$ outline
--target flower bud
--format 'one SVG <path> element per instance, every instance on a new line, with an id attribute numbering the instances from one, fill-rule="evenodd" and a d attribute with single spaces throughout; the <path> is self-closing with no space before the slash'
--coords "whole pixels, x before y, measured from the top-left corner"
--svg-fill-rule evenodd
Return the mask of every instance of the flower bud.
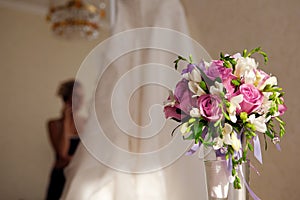
<path id="1" fill-rule="evenodd" d="M 252 124 L 251 123 L 247 123 L 246 126 L 247 127 L 251 129 L 252 131 L 256 131 L 256 127 Z"/>
<path id="2" fill-rule="evenodd" d="M 247 119 L 248 117 L 248 114 L 245 112 L 241 112 L 240 115 L 240 117 L 244 123 Z"/>
<path id="3" fill-rule="evenodd" d="M 272 140 L 273 143 L 276 144 L 280 143 L 280 138 L 277 136 L 275 136 Z"/>

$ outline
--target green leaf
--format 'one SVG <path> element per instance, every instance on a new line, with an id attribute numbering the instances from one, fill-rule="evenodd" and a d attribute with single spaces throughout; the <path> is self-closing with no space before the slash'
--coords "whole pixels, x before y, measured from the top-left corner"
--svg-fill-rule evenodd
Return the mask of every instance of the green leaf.
<path id="1" fill-rule="evenodd" d="M 197 122 L 197 124 L 196 122 L 194 126 L 195 138 L 195 143 L 196 143 L 200 142 L 198 141 L 202 139 L 201 137 L 202 131 L 204 124 L 201 122 Z"/>
<path id="2" fill-rule="evenodd" d="M 245 59 L 247 56 L 247 49 L 244 49 L 242 55 Z"/>
<path id="3" fill-rule="evenodd" d="M 224 61 L 223 62 L 224 67 L 228 68 L 232 68 L 234 69 L 236 64 L 236 60 L 232 57 L 228 55 L 229 56 L 224 56 L 221 52 L 220 56 L 221 56 L 220 60 Z"/>
<path id="4" fill-rule="evenodd" d="M 233 168 L 232 171 L 232 176 L 235 176 L 236 174 L 236 169 Z"/>
<path id="5" fill-rule="evenodd" d="M 208 91 L 205 81 L 202 80 L 199 84 L 200 88 L 203 89 L 207 94 L 208 92 Z"/>
<path id="6" fill-rule="evenodd" d="M 221 118 L 214 123 L 214 127 L 216 127 L 220 125 L 222 118 Z"/>
<path id="7" fill-rule="evenodd" d="M 188 122 L 190 124 L 194 123 L 196 120 L 195 118 L 190 118 Z"/>
<path id="8" fill-rule="evenodd" d="M 225 158 L 227 161 L 229 158 L 229 153 L 230 152 L 226 153 Z"/>
<path id="9" fill-rule="evenodd" d="M 248 147 L 250 151 L 253 151 L 254 149 L 251 143 L 248 143 Z"/>
<path id="10" fill-rule="evenodd" d="M 255 53 L 258 53 L 262 55 L 264 59 L 265 65 L 268 61 L 268 56 L 267 55 L 263 50 L 262 52 L 261 47 L 257 47 L 257 48 L 252 49 L 247 55 L 246 57 L 250 57 L 251 56 Z"/>
<path id="11" fill-rule="evenodd" d="M 189 62 L 192 63 L 193 63 L 192 55 L 190 53 L 189 58 Z"/>
<path id="12" fill-rule="evenodd" d="M 273 137 L 275 136 L 271 133 L 274 132 L 269 129 L 266 129 L 268 130 L 264 133 L 271 139 L 275 138 Z"/>
<path id="13" fill-rule="evenodd" d="M 231 63 L 229 61 L 225 60 L 224 61 L 223 63 L 224 67 L 228 68 L 232 68 Z"/>
<path id="14" fill-rule="evenodd" d="M 186 137 L 184 135 L 183 138 L 185 140 L 194 140 L 195 138 L 195 134 L 193 130 L 190 135 Z"/>
<path id="15" fill-rule="evenodd" d="M 271 88 L 271 86 L 272 85 L 268 84 L 264 87 L 263 92 L 270 92 Z"/>
<path id="16" fill-rule="evenodd" d="M 251 129 L 251 131 L 249 131 L 249 135 L 250 133 L 251 135 L 255 136 L 255 132 L 254 135 L 253 134 L 252 132 L 256 131 L 256 127 L 252 124 L 251 123 L 247 123 L 245 124 L 247 128 Z"/>
<path id="17" fill-rule="evenodd" d="M 224 59 L 224 55 L 221 51 L 220 56 L 221 60 Z"/>
<path id="18" fill-rule="evenodd" d="M 173 136 L 175 132 L 183 123 L 180 123 L 180 124 L 176 126 L 173 130 L 171 134 L 171 136 Z"/>
<path id="19" fill-rule="evenodd" d="M 228 146 L 228 150 L 231 155 L 234 155 L 234 149 L 230 146 Z"/>
<path id="20" fill-rule="evenodd" d="M 238 86 L 241 84 L 240 80 L 236 79 L 233 79 L 231 82 L 233 85 Z"/>
<path id="21" fill-rule="evenodd" d="M 261 52 L 261 47 L 257 47 L 253 49 L 247 54 L 247 57 L 249 57 L 255 53 L 259 52 L 260 50 Z"/>
<path id="22" fill-rule="evenodd" d="M 285 133 L 285 122 L 279 117 L 275 117 L 275 118 L 279 123 L 280 132 L 279 133 L 280 137 L 284 137 L 283 136 Z"/>
<path id="23" fill-rule="evenodd" d="M 223 106 L 224 105 L 220 104 L 218 105 L 220 106 L 224 117 L 228 120 L 230 120 L 230 118 L 228 114 L 224 111 Z"/>
<path id="24" fill-rule="evenodd" d="M 247 156 L 247 150 L 244 150 L 243 153 L 242 160 L 246 160 Z M 249 144 L 249 143 L 248 142 L 248 144 Z"/>
<path id="25" fill-rule="evenodd" d="M 217 77 L 217 79 L 216 77 L 214 81 L 220 83 L 222 83 L 222 81 L 220 77 Z"/>
<path id="26" fill-rule="evenodd" d="M 187 59 L 181 56 L 177 56 L 179 57 L 172 63 L 175 63 L 175 69 L 177 70 L 178 69 L 178 65 L 179 61 L 184 60 L 182 61 L 187 61 Z"/>
<path id="27" fill-rule="evenodd" d="M 277 97 L 277 96 L 276 92 L 280 93 L 282 90 L 282 88 L 276 86 L 272 86 L 268 84 L 268 85 L 265 86 L 263 90 L 263 92 L 273 92 L 273 94 L 268 98 L 273 99 L 276 97 Z"/>
<path id="28" fill-rule="evenodd" d="M 266 152 L 267 149 L 267 145 L 266 134 L 263 134 L 264 136 L 265 149 Z"/>
<path id="29" fill-rule="evenodd" d="M 280 117 L 275 117 L 276 120 L 280 123 L 285 124 Z"/>
<path id="30" fill-rule="evenodd" d="M 283 125 L 280 124 L 280 137 L 283 137 L 285 133 L 285 129 Z"/>
<path id="31" fill-rule="evenodd" d="M 237 63 L 235 59 L 230 59 L 230 63 L 232 64 L 233 68 Z"/>

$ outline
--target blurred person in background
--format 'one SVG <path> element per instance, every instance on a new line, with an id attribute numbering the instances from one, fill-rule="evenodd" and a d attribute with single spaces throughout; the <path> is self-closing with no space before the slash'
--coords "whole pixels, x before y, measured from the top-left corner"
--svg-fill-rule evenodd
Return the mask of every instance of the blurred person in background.
<path id="1" fill-rule="evenodd" d="M 82 106 L 83 102 L 83 90 L 82 85 L 78 82 L 74 80 L 69 80 L 64 82 L 59 86 L 57 95 L 62 99 L 63 103 L 62 113 L 60 117 L 55 119 L 48 120 L 48 128 L 49 138 L 55 155 L 55 159 L 53 167 L 51 172 L 46 199 L 47 200 L 56 200 L 60 199 L 64 186 L 65 182 L 64 169 L 70 162 L 80 141 L 78 136 L 78 132 L 83 128 L 85 121 L 83 117 L 79 116 L 79 111 Z M 76 127 L 74 120 L 76 116 Z"/>

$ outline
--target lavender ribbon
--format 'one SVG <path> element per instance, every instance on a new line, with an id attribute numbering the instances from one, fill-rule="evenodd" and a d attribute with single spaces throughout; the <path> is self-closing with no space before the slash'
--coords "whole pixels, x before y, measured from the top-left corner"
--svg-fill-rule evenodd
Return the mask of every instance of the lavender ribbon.
<path id="1" fill-rule="evenodd" d="M 279 144 L 276 144 L 276 147 L 278 151 L 281 151 L 281 148 Z"/>
<path id="2" fill-rule="evenodd" d="M 242 170 L 242 166 L 240 165 L 239 164 L 239 169 L 243 180 L 244 184 L 249 192 L 249 193 L 254 200 L 260 200 L 260 199 L 251 189 L 246 181 Z"/>
<path id="3" fill-rule="evenodd" d="M 254 151 L 254 155 L 257 160 L 262 164 L 262 156 L 260 143 L 259 138 L 257 135 L 253 138 Z"/>
<path id="4" fill-rule="evenodd" d="M 185 155 L 189 155 L 188 156 L 193 154 L 198 150 L 201 145 L 201 144 L 200 140 L 198 143 L 193 145 L 190 149 L 190 150 L 185 153 Z"/>
<path id="5" fill-rule="evenodd" d="M 200 147 L 202 143 L 199 141 L 199 142 L 193 145 L 190 149 L 191 150 L 188 150 L 185 154 L 185 155 L 189 155 L 187 156 L 194 154 Z M 206 135 L 208 131 L 209 130 L 205 127 L 202 132 L 202 138 L 205 138 Z"/>

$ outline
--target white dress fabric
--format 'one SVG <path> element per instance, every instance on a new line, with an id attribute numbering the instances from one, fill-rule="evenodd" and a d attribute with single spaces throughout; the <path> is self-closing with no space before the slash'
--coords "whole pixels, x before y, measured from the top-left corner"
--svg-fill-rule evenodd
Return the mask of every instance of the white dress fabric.
<path id="1" fill-rule="evenodd" d="M 141 174 L 127 173 L 121 172 L 110 168 L 100 162 L 92 156 L 82 144 L 80 144 L 74 156 L 72 161 L 65 171 L 66 179 L 66 183 L 62 198 L 65 200 L 173 200 L 196 199 L 206 199 L 205 177 L 203 163 L 195 156 L 183 156 L 171 165 L 155 172 Z M 103 128 L 110 134 L 106 136 L 114 143 L 130 152 L 143 153 L 155 150 L 165 145 L 172 139 L 171 134 L 172 129 L 176 124 L 171 122 L 162 130 L 163 134 L 159 134 L 149 140 L 134 138 L 122 133 L 112 121 L 112 115 L 110 109 L 110 98 L 112 94 L 113 86 L 122 75 L 127 72 L 135 66 L 152 62 L 161 63 L 173 67 L 172 64 L 176 56 L 163 51 L 155 51 L 144 49 L 145 50 L 135 51 L 122 56 L 113 63 L 105 72 L 105 76 L 99 81 L 97 90 L 96 101 L 96 109 L 102 110 L 97 118 L 103 122 Z M 172 29 L 188 34 L 187 24 L 183 8 L 179 0 L 119 0 L 117 3 L 117 14 L 113 34 L 134 28 L 145 27 L 160 27 Z M 144 125 L 149 122 L 148 111 L 152 104 L 162 104 L 169 94 L 165 88 L 159 88 L 152 86 L 145 86 L 133 94 L 129 107 L 132 119 L 139 125 Z M 93 126 L 88 123 L 85 131 L 93 131 Z M 148 75 L 143 73 L 138 77 L 142 79 Z M 113 157 L 119 155 L 111 155 L 107 152 L 109 156 Z M 108 47 L 107 51 L 114 50 Z M 152 36 L 154 40 L 158 36 Z M 159 114 L 163 116 L 163 111 Z"/>

